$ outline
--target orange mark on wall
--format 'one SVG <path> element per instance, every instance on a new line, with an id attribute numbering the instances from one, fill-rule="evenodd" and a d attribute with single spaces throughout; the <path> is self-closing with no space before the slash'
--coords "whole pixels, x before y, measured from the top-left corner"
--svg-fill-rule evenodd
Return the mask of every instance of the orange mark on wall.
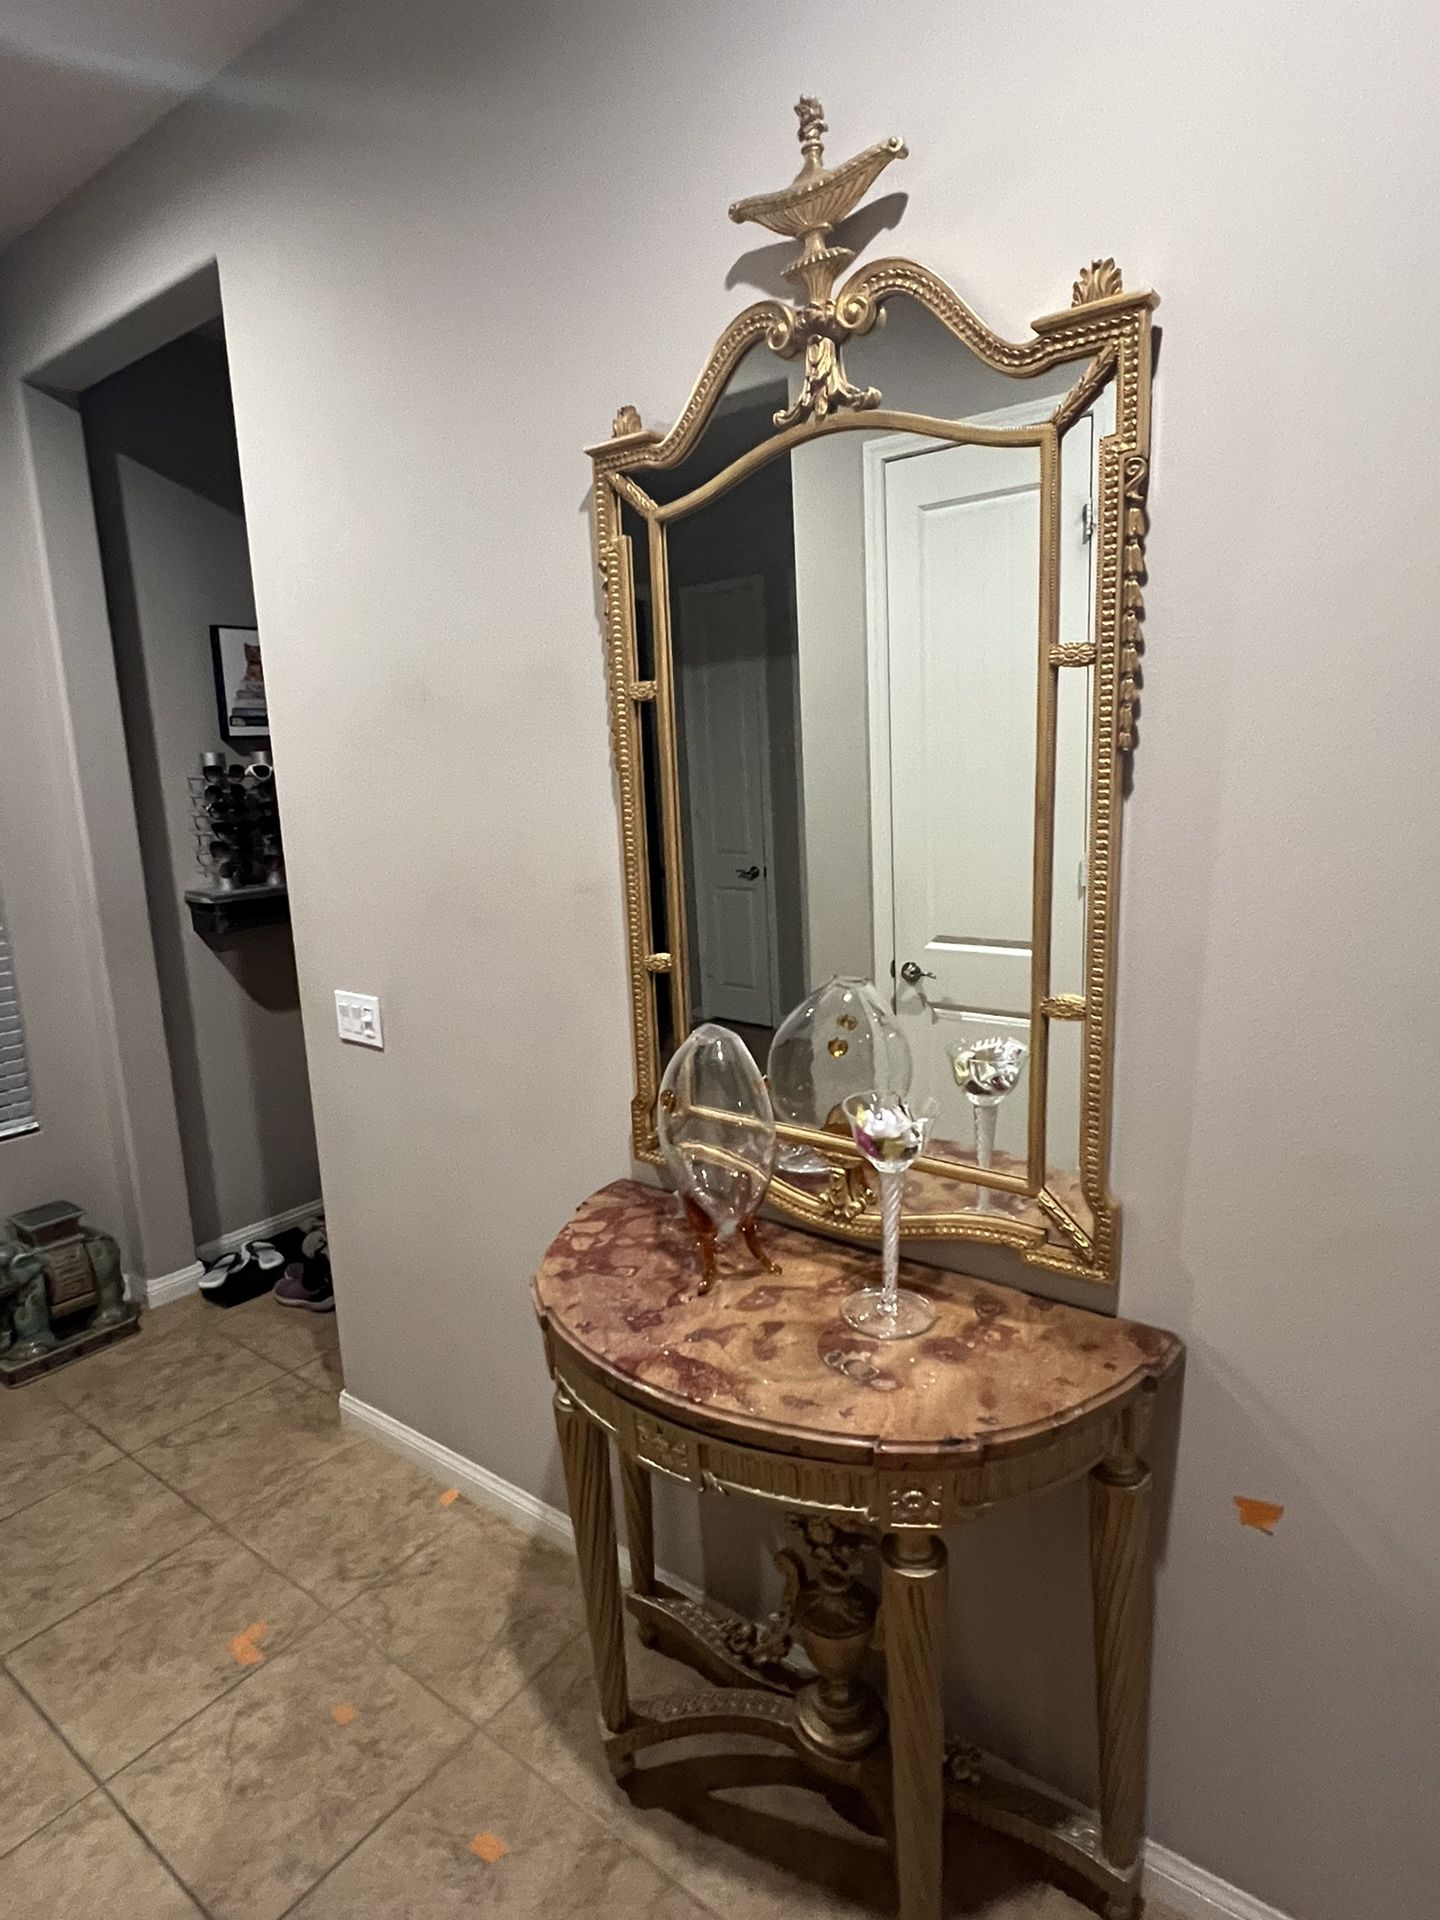
<path id="1" fill-rule="evenodd" d="M 1285 1510 L 1284 1505 L 1242 1496 L 1233 1496 L 1234 1502 L 1241 1525 L 1272 1535 Z"/>
<path id="2" fill-rule="evenodd" d="M 475 1834 L 470 1843 L 470 1851 L 488 1864 L 494 1864 L 509 1852 L 508 1845 L 497 1835 L 488 1831 Z"/>
<path id="3" fill-rule="evenodd" d="M 331 1718 L 338 1726 L 345 1727 L 350 1725 L 358 1718 L 358 1711 L 352 1704 L 342 1702 L 332 1709 Z"/>
<path id="4" fill-rule="evenodd" d="M 460 1496 L 459 1489 L 451 1487 L 441 1494 L 439 1503 L 444 1507 L 449 1507 L 456 1503 Z"/>
<path id="5" fill-rule="evenodd" d="M 263 1663 L 265 1657 L 258 1644 L 269 1632 L 268 1622 L 258 1620 L 228 1641 L 228 1651 L 238 1666 L 249 1667 Z"/>

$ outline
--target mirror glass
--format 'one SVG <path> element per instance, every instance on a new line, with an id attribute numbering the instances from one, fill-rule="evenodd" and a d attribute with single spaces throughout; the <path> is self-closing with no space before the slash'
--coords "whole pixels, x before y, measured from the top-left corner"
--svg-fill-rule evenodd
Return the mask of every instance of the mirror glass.
<path id="1" fill-rule="evenodd" d="M 1051 995 L 1083 993 L 1093 668 L 1067 665 L 1056 677 L 1052 728 L 1037 727 L 1049 690 L 1040 655 L 1043 577 L 1041 451 L 1025 430 L 1049 418 L 1080 372 L 1073 364 L 1021 383 L 982 365 L 924 310 L 897 300 L 874 332 L 845 351 L 849 379 L 881 388 L 882 408 L 1012 435 L 1009 444 L 965 443 L 868 419 L 751 463 L 699 505 L 685 498 L 765 445 L 796 387 L 796 372 L 761 344 L 745 356 L 698 443 L 680 467 L 633 476 L 655 502 L 680 508 L 666 523 L 666 568 L 678 758 L 688 1005 L 676 1011 L 687 1026 L 716 1021 L 742 1034 L 761 1066 L 785 1014 L 830 976 L 873 982 L 911 1048 L 914 1098 L 934 1106 L 929 1162 L 976 1163 L 976 1109 L 952 1070 L 956 1050 L 1008 1038 L 1027 1049 L 1015 1087 L 994 1107 L 993 1169 L 1046 1183 L 1083 1227 L 1078 1188 L 1082 1023 L 1049 1021 L 1048 1084 L 1034 1125 L 1043 1165 L 1030 1166 L 1032 960 L 1047 908 Z M 1085 644 L 1094 634 L 1093 486 L 1099 437 L 1109 429 L 1107 395 L 1062 438 L 1053 536 L 1058 553 L 1059 642 Z M 936 1212 L 977 1204 L 1040 1225 L 1045 1217 L 1025 1194 L 937 1181 Z M 625 509 L 636 552 L 636 615 L 649 645 L 651 587 L 643 522 Z M 1037 771 L 1044 791 L 1053 734 L 1054 822 L 1037 815 Z M 918 1173 L 908 1207 L 928 1210 Z M 1046 877 L 1037 914 L 1037 858 Z"/>

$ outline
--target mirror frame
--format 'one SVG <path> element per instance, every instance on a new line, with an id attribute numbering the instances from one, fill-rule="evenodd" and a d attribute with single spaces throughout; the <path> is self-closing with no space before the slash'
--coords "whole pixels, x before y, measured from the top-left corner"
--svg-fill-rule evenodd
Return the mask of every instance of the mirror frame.
<path id="1" fill-rule="evenodd" d="M 1035 319 L 1030 340 L 1013 343 L 992 330 L 944 279 L 910 259 L 884 257 L 833 285 L 852 253 L 824 241 L 903 145 L 889 140 L 830 170 L 822 166 L 820 107 L 808 98 L 798 105 L 804 166 L 791 187 L 732 206 L 731 216 L 804 238 L 804 252 L 785 273 L 805 288 L 804 303 L 761 300 L 740 312 L 717 341 L 678 419 L 667 433 L 645 428 L 635 407 L 620 408 L 609 439 L 591 448 L 595 551 L 602 579 L 609 718 L 619 795 L 635 1078 L 630 1127 L 635 1158 L 661 1165 L 654 1111 L 662 1072 L 659 993 L 668 992 L 674 1042 L 688 1032 L 684 870 L 666 557 L 667 522 L 764 462 L 811 439 L 858 428 L 915 431 L 962 442 L 1021 441 L 1041 447 L 1042 521 L 1054 534 L 1060 441 L 1113 380 L 1115 429 L 1099 441 L 1093 638 L 1082 643 L 1058 641 L 1058 545 L 1042 543 L 1035 856 L 1035 964 L 1032 972 L 1030 1165 L 1045 1127 L 1045 1070 L 1050 1022 L 1079 1021 L 1083 1027 L 1078 1179 L 1092 1221 L 1088 1231 L 1038 1179 L 966 1168 L 963 1181 L 1027 1194 L 1047 1224 L 967 1208 L 905 1212 L 906 1238 L 971 1241 L 1013 1248 L 1029 1265 L 1112 1285 L 1118 1278 L 1120 1210 L 1107 1182 L 1113 1094 L 1113 1015 L 1122 791 L 1135 741 L 1144 605 L 1154 292 L 1125 290 L 1113 260 L 1095 260 L 1075 280 L 1071 308 Z M 998 432 L 884 408 L 878 391 L 856 389 L 844 377 L 843 343 L 870 331 L 891 299 L 913 300 L 988 367 L 1022 381 L 1074 361 L 1078 377 L 1049 417 L 1029 428 Z M 1053 833 L 1054 711 L 1060 672 L 1094 666 L 1084 995 L 1049 992 L 1050 846 Z M 776 417 L 776 432 L 682 500 L 658 506 L 643 489 L 645 471 L 673 469 L 694 450 L 741 357 L 762 341 L 782 360 L 805 359 L 798 397 Z M 768 1200 L 780 1214 L 852 1240 L 877 1241 L 880 1218 L 854 1145 L 836 1135 L 781 1126 L 781 1134 L 815 1144 L 833 1163 L 824 1189 L 814 1193 L 776 1175 Z M 621 526 L 622 503 L 648 522 L 653 673 L 639 672 L 632 542 Z M 666 924 L 656 938 L 647 829 L 653 823 L 663 853 Z M 657 792 L 646 790 L 640 716 L 648 705 L 655 712 Z M 929 1157 L 920 1166 L 960 1182 L 955 1163 Z"/>

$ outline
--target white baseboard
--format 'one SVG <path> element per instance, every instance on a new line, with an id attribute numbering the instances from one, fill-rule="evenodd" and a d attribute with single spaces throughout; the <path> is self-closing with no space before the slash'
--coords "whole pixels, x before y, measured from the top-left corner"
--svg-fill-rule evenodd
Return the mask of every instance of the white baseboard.
<path id="1" fill-rule="evenodd" d="M 238 1250 L 246 1241 L 262 1238 L 320 1216 L 323 1212 L 323 1201 L 319 1199 L 229 1232 L 212 1241 L 199 1246 L 196 1250 L 202 1261 L 208 1265 L 224 1254 Z"/>
<path id="2" fill-rule="evenodd" d="M 1154 1842 L 1145 1843 L 1143 1886 L 1147 1895 L 1162 1901 L 1184 1920 L 1290 1920 L 1286 1914 Z"/>
<path id="3" fill-rule="evenodd" d="M 343 1389 L 338 1399 L 342 1424 L 367 1434 L 407 1458 L 447 1486 L 457 1487 L 474 1501 L 493 1510 L 525 1532 L 574 1552 L 573 1531 L 568 1515 L 369 1404 Z"/>
<path id="4" fill-rule="evenodd" d="M 198 1261 L 171 1273 L 153 1278 L 131 1278 L 126 1291 L 148 1309 L 157 1308 L 196 1291 L 206 1267 Z"/>
<path id="5" fill-rule="evenodd" d="M 565 1513 L 342 1389 L 339 1400 L 342 1424 L 364 1433 L 408 1459 L 447 1486 L 453 1486 L 526 1532 L 574 1552 L 572 1524 Z M 1144 1889 L 1186 1920 L 1288 1920 L 1288 1916 L 1151 1841 L 1144 1848 Z M 697 1599 L 703 1597 L 691 1583 L 661 1570 L 662 1580 Z M 622 1574 L 628 1579 L 628 1555 L 620 1548 Z"/>

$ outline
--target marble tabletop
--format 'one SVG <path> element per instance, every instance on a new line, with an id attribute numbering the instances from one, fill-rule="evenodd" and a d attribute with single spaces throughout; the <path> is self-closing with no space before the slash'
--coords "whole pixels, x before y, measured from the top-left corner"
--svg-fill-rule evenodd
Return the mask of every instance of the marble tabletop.
<path id="1" fill-rule="evenodd" d="M 758 1271 L 739 1242 L 721 1249 L 720 1276 L 710 1294 L 700 1296 L 697 1247 L 672 1194 L 623 1179 L 586 1200 L 548 1250 L 533 1282 L 536 1309 L 556 1336 L 622 1385 L 632 1380 L 650 1397 L 753 1435 L 756 1428 L 819 1440 L 864 1441 L 884 1451 L 996 1449 L 1051 1431 L 1164 1375 L 1182 1350 L 1175 1336 L 1140 1324 L 1040 1299 L 1014 1289 L 912 1263 L 902 1264 L 901 1283 L 929 1295 L 938 1310 L 934 1328 L 917 1338 L 883 1344 L 849 1329 L 839 1309 L 848 1293 L 879 1280 L 878 1252 L 767 1223 L 763 1243 L 782 1270 L 777 1276 Z"/>

